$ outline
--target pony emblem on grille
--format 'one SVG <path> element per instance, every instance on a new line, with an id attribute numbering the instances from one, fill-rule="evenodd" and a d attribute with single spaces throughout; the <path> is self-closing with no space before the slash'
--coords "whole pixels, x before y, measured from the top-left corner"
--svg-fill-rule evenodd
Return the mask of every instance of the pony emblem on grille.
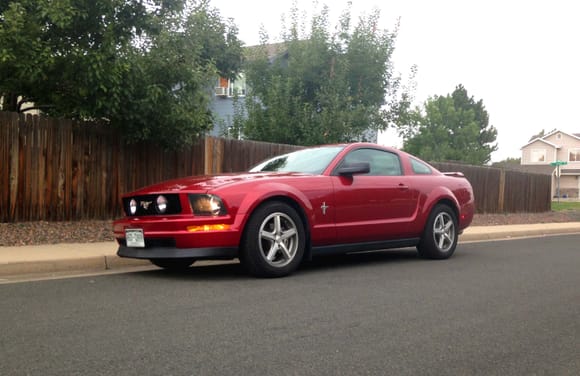
<path id="1" fill-rule="evenodd" d="M 143 209 L 148 210 L 149 206 L 154 202 L 152 201 L 140 201 L 140 205 Z"/>

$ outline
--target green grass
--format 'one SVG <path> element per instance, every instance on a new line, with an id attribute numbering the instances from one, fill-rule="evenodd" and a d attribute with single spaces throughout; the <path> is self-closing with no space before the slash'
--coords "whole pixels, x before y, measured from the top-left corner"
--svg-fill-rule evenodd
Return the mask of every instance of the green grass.
<path id="1" fill-rule="evenodd" d="M 563 201 L 559 202 L 555 201 L 552 201 L 551 207 L 552 211 L 574 210 L 580 210 L 580 201 Z"/>

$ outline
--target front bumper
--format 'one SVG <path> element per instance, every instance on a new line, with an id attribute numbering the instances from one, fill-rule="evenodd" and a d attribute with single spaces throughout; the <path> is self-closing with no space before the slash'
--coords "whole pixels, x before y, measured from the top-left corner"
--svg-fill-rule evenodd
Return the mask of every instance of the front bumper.
<path id="1" fill-rule="evenodd" d="M 184 258 L 207 259 L 232 259 L 238 257 L 238 247 L 232 247 L 198 248 L 184 248 L 162 247 L 155 247 L 143 248 L 129 247 L 120 245 L 116 254 L 121 257 L 143 259 L 168 258 Z"/>
<path id="2" fill-rule="evenodd" d="M 236 216 L 233 221 L 230 217 L 222 218 L 197 218 L 187 215 L 173 216 L 126 217 L 115 221 L 113 225 L 114 235 L 119 245 L 118 256 L 125 257 L 150 258 L 170 258 L 189 257 L 210 258 L 217 257 L 222 258 L 226 256 L 235 259 L 240 241 L 242 216 Z M 145 243 L 145 248 L 133 247 L 127 247 L 125 236 L 128 229 L 142 229 Z M 214 224 L 225 224 L 229 226 L 228 230 L 202 231 L 192 232 L 187 230 L 189 226 L 200 226 Z M 231 253 L 235 256 L 230 257 Z"/>

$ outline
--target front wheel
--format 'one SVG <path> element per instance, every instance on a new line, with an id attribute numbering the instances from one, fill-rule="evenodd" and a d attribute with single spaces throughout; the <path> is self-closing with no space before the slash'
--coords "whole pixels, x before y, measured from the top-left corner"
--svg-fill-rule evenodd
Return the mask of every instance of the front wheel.
<path id="1" fill-rule="evenodd" d="M 195 261 L 195 259 L 189 258 L 159 258 L 157 259 L 150 259 L 149 261 L 153 264 L 161 268 L 166 269 L 172 271 L 176 271 L 185 270 L 191 266 Z"/>
<path id="2" fill-rule="evenodd" d="M 425 228 L 423 235 L 417 248 L 420 255 L 425 258 L 436 259 L 446 259 L 452 256 L 457 245 L 458 239 L 457 221 L 455 213 L 449 206 L 442 204 L 438 204 L 431 212 Z"/>
<path id="3" fill-rule="evenodd" d="M 241 247 L 240 260 L 250 274 L 260 277 L 280 277 L 285 276 L 293 272 L 301 262 L 305 248 L 305 232 L 303 222 L 295 210 L 287 204 L 280 202 L 270 202 L 258 208 L 252 215 L 247 225 Z"/>

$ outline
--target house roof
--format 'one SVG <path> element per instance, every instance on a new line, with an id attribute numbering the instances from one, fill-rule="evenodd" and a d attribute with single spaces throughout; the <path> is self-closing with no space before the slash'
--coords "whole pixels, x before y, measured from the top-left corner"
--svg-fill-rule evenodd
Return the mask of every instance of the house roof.
<path id="1" fill-rule="evenodd" d="M 541 138 L 546 138 L 556 133 L 561 133 L 573 138 L 580 140 L 580 134 L 576 133 L 569 133 L 556 129 L 553 130 Z"/>
<path id="2" fill-rule="evenodd" d="M 261 56 L 265 54 L 267 58 L 271 61 L 284 54 L 287 52 L 288 46 L 286 42 L 281 42 L 279 43 L 274 43 L 262 45 L 258 45 L 248 46 L 244 48 L 245 57 L 249 60 L 254 60 Z"/>
<path id="3" fill-rule="evenodd" d="M 511 165 L 505 169 L 508 169 L 523 172 L 539 174 L 546 175 L 552 175 L 555 169 L 555 167 L 548 164 L 544 164 L 540 165 Z"/>
<path id="4" fill-rule="evenodd" d="M 508 169 L 528 173 L 532 173 L 544 175 L 552 175 L 555 171 L 556 167 L 552 166 L 549 164 L 544 164 L 540 165 L 511 165 L 505 169 Z M 561 167 L 561 175 L 580 175 L 580 168 L 566 168 Z"/>
<path id="5" fill-rule="evenodd" d="M 561 170 L 561 174 L 578 175 L 580 175 L 580 169 L 577 168 L 567 169 L 562 168 Z"/>
<path id="6" fill-rule="evenodd" d="M 559 150 L 560 146 L 545 140 L 542 138 L 535 138 L 529 142 L 520 149 L 522 149 L 534 143 L 539 141 L 547 144 Z M 546 136 L 545 136 L 543 137 L 548 137 Z"/>
<path id="7" fill-rule="evenodd" d="M 559 150 L 560 146 L 556 145 L 544 139 L 557 133 L 561 133 L 573 138 L 574 138 L 580 141 L 580 133 L 569 133 L 556 129 L 553 130 L 544 136 L 533 139 L 521 148 L 522 149 L 537 141 L 541 141 Z"/>

